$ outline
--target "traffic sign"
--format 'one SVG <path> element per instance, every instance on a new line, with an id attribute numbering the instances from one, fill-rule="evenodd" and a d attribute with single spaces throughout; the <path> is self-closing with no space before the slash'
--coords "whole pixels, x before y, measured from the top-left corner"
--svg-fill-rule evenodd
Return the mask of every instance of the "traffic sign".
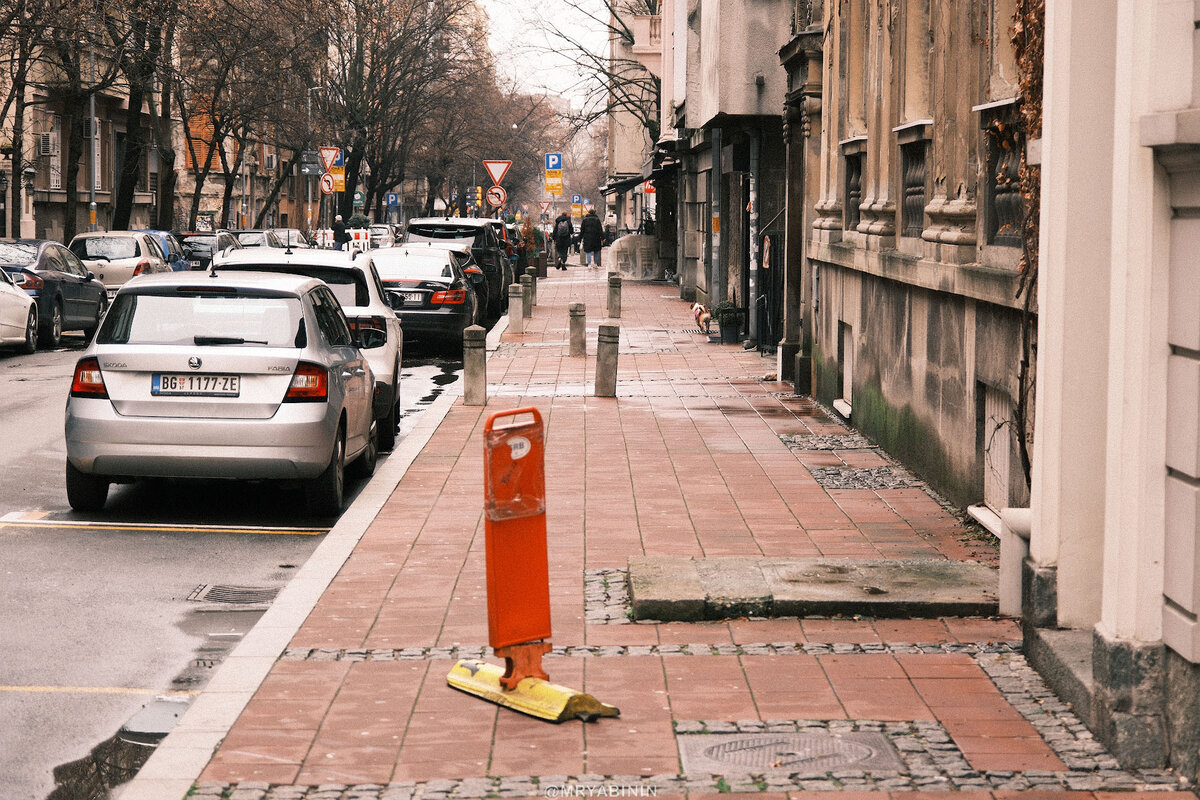
<path id="1" fill-rule="evenodd" d="M 341 147 L 321 146 L 319 152 L 321 161 L 327 172 L 336 163 L 341 162 Z"/>
<path id="2" fill-rule="evenodd" d="M 561 153 L 547 153 L 545 156 L 545 170 L 549 171 L 562 170 L 562 157 Z"/>
<path id="3" fill-rule="evenodd" d="M 507 200 L 507 193 L 502 186 L 496 185 L 488 189 L 486 193 L 486 199 L 489 204 L 497 208 L 504 205 Z"/>
<path id="4" fill-rule="evenodd" d="M 327 172 L 321 175 L 319 183 L 320 189 L 323 194 L 332 194 L 334 190 L 334 183 L 333 176 Z"/>
<path id="5" fill-rule="evenodd" d="M 545 214 L 549 212 L 551 208 L 551 201 L 540 201 L 541 212 Z"/>
<path id="6" fill-rule="evenodd" d="M 483 163 L 494 184 L 499 185 L 512 164 L 511 160 L 484 160 Z"/>
<path id="7" fill-rule="evenodd" d="M 353 203 L 354 207 L 363 207 L 365 204 L 365 194 L 361 191 L 355 191 L 353 195 Z"/>
<path id="8" fill-rule="evenodd" d="M 394 207 L 398 206 L 399 202 L 399 197 L 398 193 L 394 192 L 390 192 L 386 194 L 386 205 L 389 207 Z"/>
<path id="9" fill-rule="evenodd" d="M 572 204 L 582 204 L 582 196 L 578 194 L 572 194 Z"/>
<path id="10" fill-rule="evenodd" d="M 302 162 L 300 166 L 300 173 L 306 176 L 321 175 L 326 171 L 320 163 L 314 163 Z"/>
<path id="11" fill-rule="evenodd" d="M 545 180 L 545 187 L 547 194 L 556 195 L 563 195 L 562 177 L 552 177 L 548 175 Z"/>

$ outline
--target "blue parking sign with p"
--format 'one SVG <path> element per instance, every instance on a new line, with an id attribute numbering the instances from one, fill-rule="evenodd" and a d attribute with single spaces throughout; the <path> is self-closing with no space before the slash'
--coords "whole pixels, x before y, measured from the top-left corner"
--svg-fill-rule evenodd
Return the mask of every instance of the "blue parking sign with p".
<path id="1" fill-rule="evenodd" d="M 562 169 L 562 157 L 561 153 L 547 153 L 545 156 L 545 170 L 558 170 Z"/>
<path id="2" fill-rule="evenodd" d="M 582 200 L 582 196 L 578 194 L 572 194 L 572 204 L 581 204 Z"/>
<path id="3" fill-rule="evenodd" d="M 393 192 L 389 192 L 386 196 L 386 205 L 389 207 L 393 207 L 399 205 L 399 198 L 398 193 Z"/>

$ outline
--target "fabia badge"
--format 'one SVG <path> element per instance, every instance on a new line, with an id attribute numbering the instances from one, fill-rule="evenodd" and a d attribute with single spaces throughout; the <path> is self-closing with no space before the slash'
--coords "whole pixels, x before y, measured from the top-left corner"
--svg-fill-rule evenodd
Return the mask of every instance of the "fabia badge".
<path id="1" fill-rule="evenodd" d="M 193 356 L 188 359 L 188 364 L 191 369 L 196 370 L 200 369 L 202 365 L 202 361 L 198 356 Z"/>

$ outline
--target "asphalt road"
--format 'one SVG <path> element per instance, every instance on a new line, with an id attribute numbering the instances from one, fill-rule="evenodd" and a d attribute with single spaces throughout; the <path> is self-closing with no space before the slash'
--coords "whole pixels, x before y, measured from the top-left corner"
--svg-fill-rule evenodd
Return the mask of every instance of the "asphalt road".
<path id="1" fill-rule="evenodd" d="M 113 749 L 111 736 L 160 696 L 185 703 L 315 548 L 333 520 L 306 517 L 298 490 L 273 485 L 158 481 L 113 487 L 104 512 L 85 516 L 70 511 L 64 492 L 63 410 L 73 367 L 83 344 L 80 336 L 65 336 L 65 348 L 23 356 L 0 352 L 0 589 L 0 785 L 0 796 L 12 800 L 89 797 L 99 771 L 126 779 L 148 752 L 127 746 Z M 401 436 L 441 391 L 459 378 L 460 364 L 416 351 L 404 353 Z M 348 491 L 356 495 L 363 484 L 348 482 Z M 55 767 L 65 784 L 55 788 Z"/>

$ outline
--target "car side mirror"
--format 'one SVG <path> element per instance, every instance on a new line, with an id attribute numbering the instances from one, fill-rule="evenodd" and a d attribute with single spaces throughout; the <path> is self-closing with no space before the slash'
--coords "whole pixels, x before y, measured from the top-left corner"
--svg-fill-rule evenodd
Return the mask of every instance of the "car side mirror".
<path id="1" fill-rule="evenodd" d="M 90 280 L 95 280 L 95 273 L 90 270 L 89 269 L 86 273 L 87 280 L 92 281 Z"/>
<path id="2" fill-rule="evenodd" d="M 357 340 L 359 349 L 372 349 L 382 347 L 386 342 L 386 333 L 375 328 L 364 328 L 358 331 Z"/>
<path id="3" fill-rule="evenodd" d="M 464 273 L 472 283 L 477 284 L 481 283 L 484 279 L 484 275 L 482 271 L 475 267 L 464 270 Z"/>
<path id="4" fill-rule="evenodd" d="M 26 275 L 20 271 L 16 273 L 10 273 L 10 277 L 14 285 L 23 289 L 26 283 Z"/>

